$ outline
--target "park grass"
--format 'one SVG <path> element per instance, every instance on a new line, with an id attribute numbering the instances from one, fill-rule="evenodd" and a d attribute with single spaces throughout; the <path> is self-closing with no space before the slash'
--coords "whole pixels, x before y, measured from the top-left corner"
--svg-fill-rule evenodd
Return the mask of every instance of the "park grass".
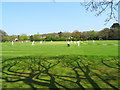
<path id="1" fill-rule="evenodd" d="M 41 56 L 39 55 L 44 56 L 51 56 L 68 55 L 95 55 L 112 56 L 118 56 L 118 41 L 95 41 L 94 45 L 91 40 L 90 42 L 89 40 L 88 44 L 86 41 L 82 42 L 80 46 L 78 48 L 77 44 L 72 43 L 70 47 L 67 47 L 67 43 L 65 41 L 59 42 L 60 41 L 56 42 L 58 41 L 54 42 L 43 42 L 43 44 L 38 43 L 40 42 L 35 42 L 35 45 L 31 45 L 31 42 L 23 43 L 19 42 L 15 42 L 14 46 L 13 44 L 12 46 L 11 43 L 3 43 L 2 46 L 2 54 L 3 58 L 5 56 L 9 57 L 8 56 L 12 57 L 23 56 L 36 55 Z"/>
<path id="2" fill-rule="evenodd" d="M 105 40 L 107 41 L 96 41 L 93 45 L 92 41 L 88 41 L 88 43 L 84 40 L 78 48 L 77 44 L 72 43 L 70 47 L 67 47 L 67 45 L 65 41 L 56 41 L 50 42 L 48 41 L 41 44 L 39 42 L 35 42 L 35 45 L 31 45 L 31 42 L 23 42 L 25 43 L 17 42 L 13 44 L 15 45 L 11 45 L 11 43 L 2 43 L 3 67 L 2 65 L 3 73 L 3 88 L 33 88 L 31 89 L 40 88 L 62 88 L 66 89 L 71 88 L 78 88 L 82 89 L 87 88 L 101 88 L 118 89 L 119 87 L 118 83 L 119 73 L 119 66 L 118 59 L 119 61 L 118 50 L 118 41 L 109 41 Z"/>

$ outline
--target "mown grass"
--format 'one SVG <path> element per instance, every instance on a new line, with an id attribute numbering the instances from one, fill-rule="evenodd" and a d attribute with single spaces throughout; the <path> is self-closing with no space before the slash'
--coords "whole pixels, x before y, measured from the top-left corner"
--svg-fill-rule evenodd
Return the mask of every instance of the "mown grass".
<path id="1" fill-rule="evenodd" d="M 82 89 L 89 88 L 109 88 L 118 89 L 118 77 L 119 79 L 118 70 L 119 68 L 117 64 L 118 64 L 118 57 L 114 56 L 109 57 L 105 56 L 104 55 L 104 60 L 102 56 L 95 57 L 97 56 L 72 56 L 66 55 L 68 56 L 63 55 L 65 56 L 49 57 L 43 57 L 39 56 L 33 57 L 29 56 L 12 58 L 4 60 L 2 70 L 3 68 L 3 88 L 47 88 L 65 88 L 63 89 L 72 88 L 78 88 Z M 114 61 L 114 65 L 113 63 Z"/>
<path id="2" fill-rule="evenodd" d="M 2 43 L 2 48 L 3 54 L 2 52 L 3 58 L 2 66 L 3 80 L 3 88 L 30 88 L 34 89 L 39 88 L 62 88 L 66 89 L 71 88 L 77 88 L 81 89 L 90 88 L 105 88 L 118 89 L 119 87 L 118 83 L 119 75 L 119 66 L 120 66 L 118 62 L 119 58 L 118 53 L 118 41 L 95 41 L 94 45 L 91 41 L 87 41 L 89 42 L 83 41 L 79 47 L 73 42 L 70 47 L 67 47 L 67 45 L 65 41 L 61 41 L 63 42 L 43 42 L 43 44 L 38 43 L 40 42 L 35 42 L 35 45 L 31 45 L 31 42 L 27 42 L 21 43 L 22 42 L 17 42 L 13 45 L 10 44 L 12 43 Z"/>
<path id="3" fill-rule="evenodd" d="M 68 55 L 98 55 L 109 56 L 107 55 L 117 56 L 118 54 L 118 41 L 95 41 L 94 45 L 91 40 L 90 42 L 89 40 L 88 44 L 86 41 L 82 42 L 80 46 L 77 46 L 77 44 L 72 43 L 70 47 L 67 47 L 67 43 L 64 41 L 62 42 L 43 42 L 43 44 L 38 43 L 40 42 L 35 42 L 35 45 L 31 45 L 31 42 L 24 43 L 18 42 L 13 45 L 10 44 L 12 43 L 3 43 L 2 46 L 2 56 L 5 57 L 3 56 L 7 57 L 5 56 L 9 57 L 8 56 L 12 57 L 23 56 L 36 55 L 47 56 L 51 56 Z"/>

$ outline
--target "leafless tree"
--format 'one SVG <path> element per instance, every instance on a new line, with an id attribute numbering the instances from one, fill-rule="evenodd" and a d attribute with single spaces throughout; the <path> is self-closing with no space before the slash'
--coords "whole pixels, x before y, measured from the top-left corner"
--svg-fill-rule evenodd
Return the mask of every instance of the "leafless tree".
<path id="1" fill-rule="evenodd" d="M 96 16 L 100 16 L 102 14 L 106 11 L 108 10 L 110 11 L 106 14 L 109 16 L 105 19 L 106 24 L 108 24 L 106 23 L 113 19 L 117 21 L 118 21 L 118 15 L 115 14 L 118 13 L 119 9 L 118 7 L 120 4 L 120 0 L 115 1 L 117 0 L 90 0 L 89 2 L 83 1 L 85 2 L 81 4 L 85 7 L 85 9 L 88 11 L 92 11 L 90 12 L 96 11 L 96 13 L 97 11 Z"/>
<path id="2" fill-rule="evenodd" d="M 110 20 L 114 19 L 114 20 L 118 21 L 118 15 L 119 17 L 118 13 L 116 16 L 116 12 L 117 14 L 119 10 L 120 12 L 120 0 L 84 0 L 84 2 L 81 2 L 81 5 L 84 6 L 87 11 L 92 11 L 90 12 L 96 11 L 96 16 L 99 16 L 105 12 L 105 11 L 109 10 L 107 14 L 108 16 L 105 20 L 106 25 Z M 58 0 L 53 0 L 53 2 L 57 1 Z M 119 5 L 119 9 L 118 7 Z"/>

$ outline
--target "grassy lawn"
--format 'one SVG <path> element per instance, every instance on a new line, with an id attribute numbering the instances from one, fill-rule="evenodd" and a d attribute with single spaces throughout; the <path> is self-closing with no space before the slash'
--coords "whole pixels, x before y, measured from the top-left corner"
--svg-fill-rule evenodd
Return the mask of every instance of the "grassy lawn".
<path id="1" fill-rule="evenodd" d="M 2 65 L 3 81 L 3 88 L 30 88 L 34 89 L 39 88 L 62 88 L 66 89 L 73 88 L 78 88 L 82 89 L 89 88 L 107 88 L 118 89 L 119 67 L 120 66 L 118 62 L 119 59 L 118 54 L 118 41 L 114 41 L 110 40 L 112 41 L 95 41 L 93 44 L 92 41 L 87 41 L 89 42 L 83 41 L 81 42 L 80 46 L 78 46 L 72 42 L 70 47 L 67 47 L 67 43 L 64 41 L 55 41 L 51 42 L 47 41 L 42 44 L 38 43 L 40 42 L 35 42 L 35 45 L 31 45 L 31 42 L 25 42 L 23 43 L 19 42 L 15 42 L 13 46 L 11 43 L 2 43 L 2 55 L 3 61 Z"/>
<path id="2" fill-rule="evenodd" d="M 40 42 L 35 42 L 35 45 L 31 45 L 31 42 L 24 43 L 18 42 L 13 45 L 10 43 L 3 43 L 2 46 L 3 57 L 6 56 L 16 57 L 19 56 L 26 56 L 33 55 L 50 56 L 67 55 L 98 55 L 109 56 L 107 55 L 112 56 L 110 55 L 114 56 L 117 56 L 118 54 L 118 41 L 95 41 L 94 45 L 91 40 L 90 42 L 89 40 L 88 44 L 85 40 L 83 43 L 82 41 L 80 46 L 76 46 L 78 45 L 76 43 L 75 45 L 73 41 L 70 47 L 67 47 L 67 43 L 65 41 L 59 42 L 60 41 L 56 42 L 58 41 L 54 42 L 43 42 L 43 44 L 38 43 Z"/>

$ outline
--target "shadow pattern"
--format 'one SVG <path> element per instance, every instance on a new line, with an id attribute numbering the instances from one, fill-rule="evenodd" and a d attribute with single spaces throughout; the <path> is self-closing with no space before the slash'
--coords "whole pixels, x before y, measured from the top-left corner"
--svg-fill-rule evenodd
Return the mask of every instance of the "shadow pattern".
<path id="1" fill-rule="evenodd" d="M 38 57 L 24 56 L 26 57 L 21 57 L 11 58 L 3 60 L 3 65 L 2 69 L 3 77 L 2 76 L 3 82 L 3 88 L 14 88 L 14 87 L 6 86 L 5 82 L 6 83 L 10 83 L 12 86 L 12 83 L 16 84 L 14 83 L 22 82 L 22 85 L 19 84 L 19 85 L 15 87 L 19 88 L 24 88 L 25 86 L 23 85 L 27 85 L 26 87 L 28 87 L 34 90 L 38 90 L 36 89 L 43 87 L 41 88 L 58 89 L 63 88 L 66 90 L 72 89 L 73 88 L 77 88 L 83 90 L 84 90 L 87 88 L 99 89 L 100 90 L 101 88 L 112 88 L 116 90 L 118 90 L 118 86 L 115 84 L 110 82 L 112 79 L 106 79 L 107 76 L 109 78 L 109 74 L 105 74 L 101 69 L 97 70 L 97 65 L 100 65 L 98 64 L 97 63 L 95 67 L 93 61 L 89 62 L 86 61 L 85 58 L 78 57 L 74 57 L 70 58 L 68 56 L 54 57 L 41 57 L 43 56 Z M 116 68 L 115 66 L 114 68 L 108 65 L 102 60 L 101 59 L 101 64 L 105 66 L 110 69 L 112 68 L 114 69 L 118 69 L 118 67 Z M 115 76 L 113 80 L 115 79 L 116 81 L 119 77 L 119 75 L 117 76 Z M 98 71 L 100 72 L 96 72 L 96 70 Z M 104 86 L 105 84 L 105 87 Z"/>

